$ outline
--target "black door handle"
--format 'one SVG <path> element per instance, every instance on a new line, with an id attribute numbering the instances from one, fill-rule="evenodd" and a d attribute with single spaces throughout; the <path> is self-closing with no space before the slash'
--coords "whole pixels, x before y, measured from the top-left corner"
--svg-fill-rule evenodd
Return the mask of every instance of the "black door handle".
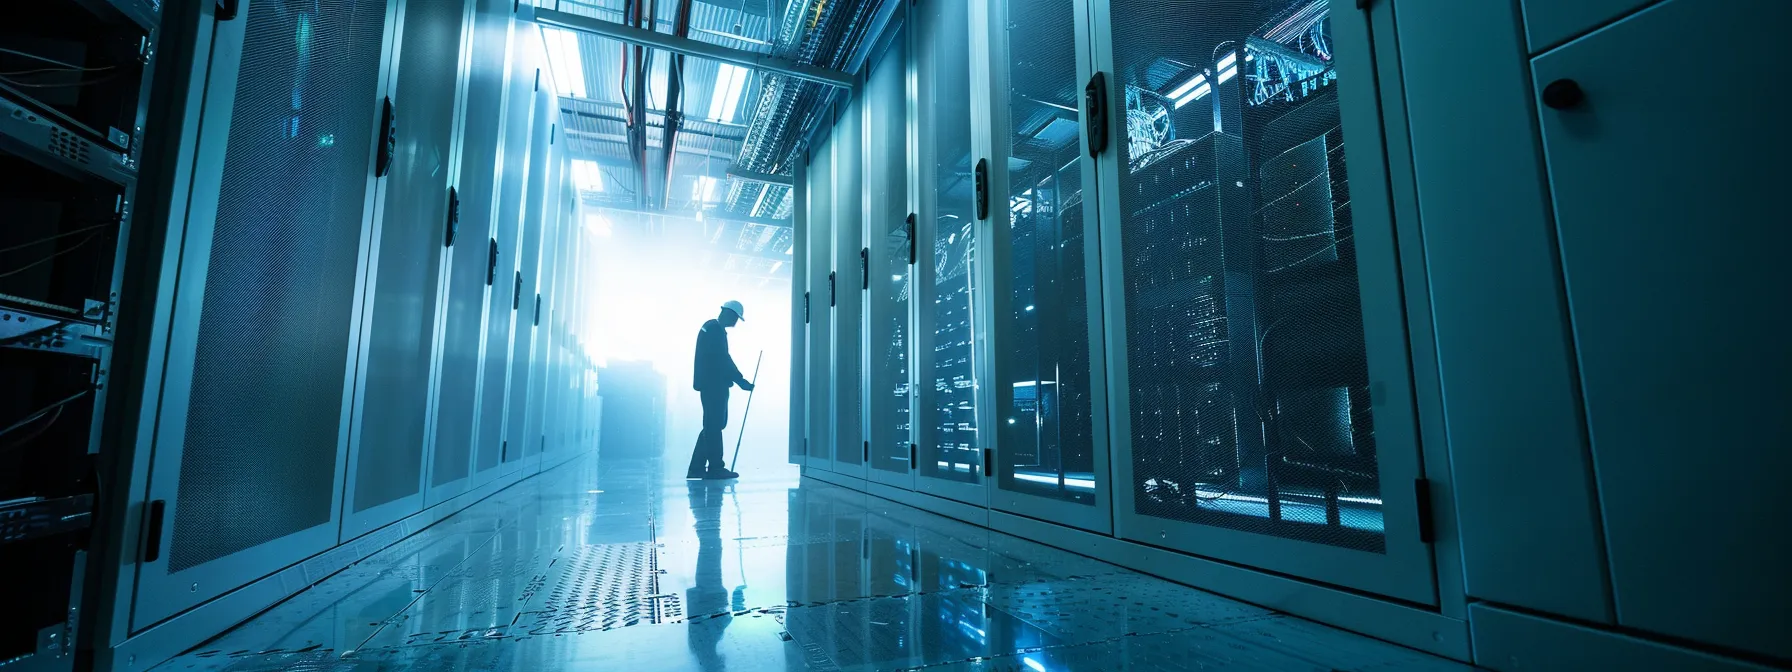
<path id="1" fill-rule="evenodd" d="M 1089 156 L 1093 158 L 1106 149 L 1107 143 L 1107 98 L 1104 73 L 1095 72 L 1086 85 L 1084 93 L 1087 112 L 1085 121 Z"/>
<path id="2" fill-rule="evenodd" d="M 837 306 L 837 272 L 830 272 L 828 278 L 828 284 L 831 308 Z"/>
<path id="3" fill-rule="evenodd" d="M 518 269 L 515 273 L 515 282 L 513 296 L 513 311 L 520 310 L 520 298 L 523 287 L 523 277 Z"/>
<path id="4" fill-rule="evenodd" d="M 234 20 L 238 16 L 240 8 L 240 4 L 239 0 L 217 0 L 215 7 L 214 19 L 218 21 L 227 21 Z"/>
<path id="5" fill-rule="evenodd" d="M 154 500 L 148 505 L 147 519 L 144 532 L 144 541 L 142 557 L 143 562 L 154 562 L 160 558 L 161 548 L 161 540 L 165 516 L 165 500 Z"/>
<path id="6" fill-rule="evenodd" d="M 456 189 L 451 186 L 448 190 L 448 198 L 445 237 L 445 247 L 453 247 L 457 235 L 460 216 L 458 195 Z"/>
<path id="7" fill-rule="evenodd" d="M 986 447 L 983 451 L 983 476 L 988 477 L 993 474 L 993 450 Z"/>
<path id="8" fill-rule="evenodd" d="M 395 154 L 397 142 L 396 133 L 396 115 L 394 105 L 390 97 L 386 97 L 383 102 L 382 111 L 382 140 L 378 145 L 375 175 L 378 179 L 388 175 Z"/>
<path id="9" fill-rule="evenodd" d="M 810 324 L 810 292 L 805 292 L 803 296 L 803 308 L 804 324 Z"/>
<path id="10" fill-rule="evenodd" d="M 488 261 L 488 270 L 487 285 L 491 286 L 495 284 L 495 274 L 498 262 L 499 249 L 497 241 L 493 238 L 490 242 Z"/>
<path id="11" fill-rule="evenodd" d="M 911 266 L 917 264 L 917 216 L 913 213 L 909 213 L 906 219 L 906 232 L 908 240 L 908 262 Z"/>
<path id="12" fill-rule="evenodd" d="M 862 286 L 862 290 L 869 290 L 869 280 L 870 276 L 869 269 L 869 248 L 862 248 L 860 256 L 861 258 Z"/>
<path id="13" fill-rule="evenodd" d="M 979 158 L 974 170 L 975 210 L 977 220 L 984 220 L 988 218 L 989 210 L 989 186 L 988 162 L 987 158 Z"/>

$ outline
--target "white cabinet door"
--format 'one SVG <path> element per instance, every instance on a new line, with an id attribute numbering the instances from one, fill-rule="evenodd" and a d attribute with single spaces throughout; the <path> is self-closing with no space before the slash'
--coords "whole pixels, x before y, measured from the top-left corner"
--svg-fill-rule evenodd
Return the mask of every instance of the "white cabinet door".
<path id="1" fill-rule="evenodd" d="M 1782 85 L 1753 66 L 1784 57 L 1772 41 L 1745 39 L 1757 27 L 1792 22 L 1792 4 L 1743 0 L 1675 0 L 1646 11 L 1536 60 L 1533 65 L 1566 281 L 1620 623 L 1634 627 L 1779 657 L 1792 657 L 1792 639 L 1785 636 L 1783 612 L 1792 595 L 1787 575 L 1788 525 L 1776 510 L 1792 465 L 1792 397 L 1786 382 L 1792 371 L 1784 250 L 1792 246 L 1792 219 L 1786 214 L 1784 157 L 1792 152 Z"/>

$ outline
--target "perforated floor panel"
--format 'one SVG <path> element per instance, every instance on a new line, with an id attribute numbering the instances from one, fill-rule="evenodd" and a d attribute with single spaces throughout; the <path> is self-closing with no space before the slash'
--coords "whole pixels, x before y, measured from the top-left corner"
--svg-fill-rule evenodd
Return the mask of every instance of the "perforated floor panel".
<path id="1" fill-rule="evenodd" d="M 601 469 L 584 459 L 512 487 L 334 576 L 159 670 L 625 670 L 636 672 L 703 670 L 1211 670 L 1464 670 L 1453 663 L 829 485 L 795 481 L 789 471 L 769 468 L 733 484 L 684 482 L 681 470 L 621 462 Z"/>

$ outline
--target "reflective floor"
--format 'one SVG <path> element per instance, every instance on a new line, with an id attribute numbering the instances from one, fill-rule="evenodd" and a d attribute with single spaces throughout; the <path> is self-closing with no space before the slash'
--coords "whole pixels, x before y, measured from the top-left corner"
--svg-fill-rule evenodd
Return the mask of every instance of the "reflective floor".
<path id="1" fill-rule="evenodd" d="M 791 468 L 756 467 L 737 483 L 685 482 L 684 464 L 610 463 L 589 456 L 525 481 L 343 571 L 157 670 L 898 670 L 1452 670 L 1469 669 L 1442 659 L 1266 610 L 813 480 L 799 481 Z"/>

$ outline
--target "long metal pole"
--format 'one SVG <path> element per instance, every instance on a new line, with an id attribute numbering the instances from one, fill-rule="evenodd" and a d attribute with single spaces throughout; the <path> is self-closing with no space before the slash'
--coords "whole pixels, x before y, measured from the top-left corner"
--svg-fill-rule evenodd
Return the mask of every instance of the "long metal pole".
<path id="1" fill-rule="evenodd" d="M 734 467 L 737 461 L 744 435 L 747 419 L 750 412 L 753 390 L 750 390 L 743 413 L 740 430 L 737 439 L 737 445 L 729 464 L 729 470 L 734 472 Z M 763 357 L 763 350 L 761 350 L 756 358 L 753 379 L 748 382 L 756 389 L 756 380 Z"/>

